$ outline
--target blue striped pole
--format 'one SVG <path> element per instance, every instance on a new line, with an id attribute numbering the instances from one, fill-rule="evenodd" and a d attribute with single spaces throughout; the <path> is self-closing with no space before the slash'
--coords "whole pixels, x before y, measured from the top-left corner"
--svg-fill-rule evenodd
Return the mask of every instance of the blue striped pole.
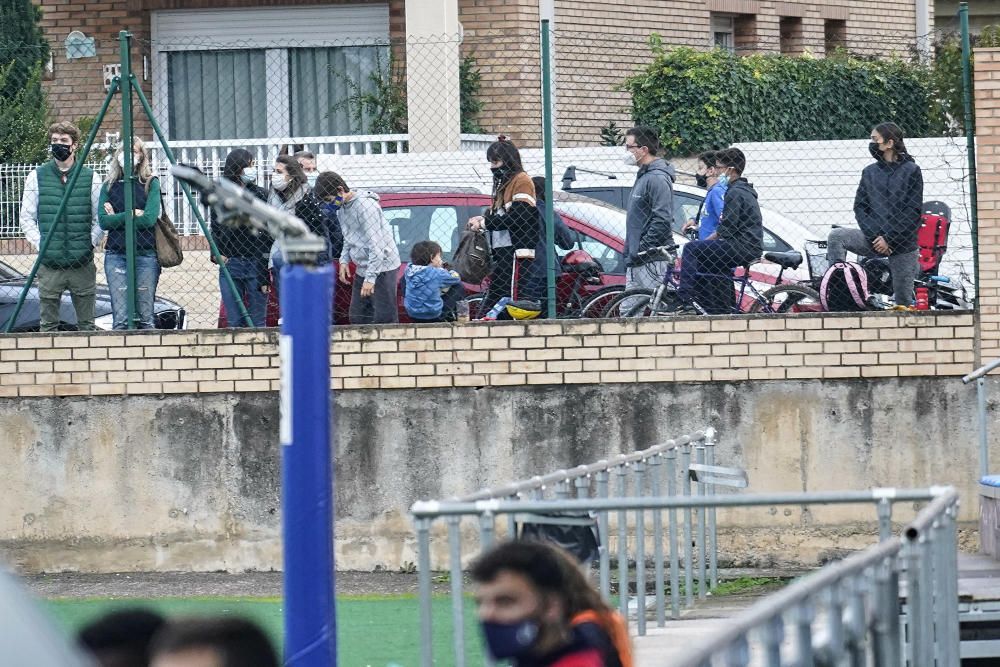
<path id="1" fill-rule="evenodd" d="M 333 271 L 330 265 L 316 267 L 299 264 L 287 264 L 281 269 L 280 294 L 282 322 L 279 346 L 281 359 L 280 436 L 282 455 L 282 503 L 284 570 L 285 665 L 297 667 L 330 667 L 336 665 L 336 635 L 333 524 L 333 479 L 331 455 L 331 394 L 329 374 L 330 316 L 333 292 Z"/>

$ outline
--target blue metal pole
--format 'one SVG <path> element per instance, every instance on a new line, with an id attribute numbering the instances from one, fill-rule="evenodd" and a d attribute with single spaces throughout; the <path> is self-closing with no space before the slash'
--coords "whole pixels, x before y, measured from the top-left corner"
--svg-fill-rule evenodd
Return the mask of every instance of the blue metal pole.
<path id="1" fill-rule="evenodd" d="M 281 357 L 280 436 L 282 447 L 282 499 L 284 576 L 285 665 L 291 667 L 330 667 L 336 665 L 336 637 L 333 524 L 333 477 L 331 461 L 331 396 L 329 374 L 330 311 L 333 293 L 333 272 L 330 265 L 316 267 L 290 263 L 281 269 L 281 311 L 283 315 L 279 347 Z"/>

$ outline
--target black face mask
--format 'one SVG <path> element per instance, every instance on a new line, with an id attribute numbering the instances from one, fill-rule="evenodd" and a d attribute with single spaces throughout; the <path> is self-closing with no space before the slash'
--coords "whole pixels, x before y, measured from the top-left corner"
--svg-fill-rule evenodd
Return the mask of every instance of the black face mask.
<path id="1" fill-rule="evenodd" d="M 54 143 L 50 145 L 50 149 L 53 156 L 57 161 L 64 162 L 71 156 L 71 146 Z"/>
<path id="2" fill-rule="evenodd" d="M 883 152 L 879 149 L 879 145 L 875 142 L 869 142 L 869 152 L 875 159 L 880 161 L 884 159 Z"/>
<path id="3" fill-rule="evenodd" d="M 696 174 L 695 177 L 696 185 L 701 188 L 708 188 L 707 180 L 707 176 L 702 174 Z"/>
<path id="4" fill-rule="evenodd" d="M 498 167 L 491 167 L 491 172 L 495 180 L 505 180 L 510 176 L 511 170 L 508 166 L 504 165 Z"/>

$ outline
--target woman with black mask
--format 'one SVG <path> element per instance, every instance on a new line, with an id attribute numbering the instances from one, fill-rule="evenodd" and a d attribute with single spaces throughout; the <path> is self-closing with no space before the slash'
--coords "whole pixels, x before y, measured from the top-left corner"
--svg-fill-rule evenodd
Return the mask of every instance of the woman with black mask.
<path id="1" fill-rule="evenodd" d="M 921 224 L 923 201 L 923 184 L 921 170 L 905 147 L 903 133 L 897 125 L 888 122 L 877 125 L 871 132 L 869 151 L 876 161 L 863 170 L 855 198 L 854 211 L 859 228 L 839 228 L 832 230 L 828 238 L 827 256 L 831 263 L 845 261 L 848 250 L 860 256 L 883 256 L 887 258 L 892 278 L 896 309 L 910 309 L 914 302 L 914 282 L 919 270 L 917 234 Z"/>
<path id="2" fill-rule="evenodd" d="M 479 317 L 484 317 L 501 298 L 512 296 L 515 252 L 520 249 L 535 249 L 540 240 L 539 225 L 534 185 L 531 178 L 523 169 L 519 151 L 513 143 L 502 135 L 487 150 L 487 156 L 493 176 L 493 197 L 491 206 L 483 216 L 477 216 L 469 220 L 468 227 L 473 230 L 489 230 L 493 265 L 489 287 L 481 303 Z M 519 274 L 517 295 L 519 299 L 535 299 L 539 295 L 529 293 L 531 289 L 530 280 L 531 271 L 526 266 Z"/>
<path id="3" fill-rule="evenodd" d="M 267 264 L 272 241 L 270 236 L 247 225 L 232 225 L 219 223 L 214 207 L 211 211 L 211 232 L 214 240 L 233 281 L 239 298 L 243 300 L 254 327 L 266 327 L 266 308 L 269 283 Z M 223 169 L 223 178 L 246 189 L 259 199 L 266 200 L 266 192 L 257 185 L 258 171 L 254 156 L 246 149 L 235 149 L 228 154 Z M 234 295 L 220 268 L 219 285 L 229 327 L 249 326 L 241 316 L 236 295 Z"/>

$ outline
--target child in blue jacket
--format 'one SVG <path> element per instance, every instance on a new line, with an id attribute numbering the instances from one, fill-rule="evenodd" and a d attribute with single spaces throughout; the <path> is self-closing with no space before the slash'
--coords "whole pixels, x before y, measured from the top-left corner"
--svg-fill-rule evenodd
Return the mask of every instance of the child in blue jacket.
<path id="1" fill-rule="evenodd" d="M 422 241 L 415 244 L 411 250 L 410 263 L 405 272 L 405 289 L 404 306 L 413 323 L 454 321 L 456 317 L 457 303 L 465 297 L 465 290 L 460 278 L 456 272 L 442 268 L 442 250 L 439 244 L 432 241 Z"/>

